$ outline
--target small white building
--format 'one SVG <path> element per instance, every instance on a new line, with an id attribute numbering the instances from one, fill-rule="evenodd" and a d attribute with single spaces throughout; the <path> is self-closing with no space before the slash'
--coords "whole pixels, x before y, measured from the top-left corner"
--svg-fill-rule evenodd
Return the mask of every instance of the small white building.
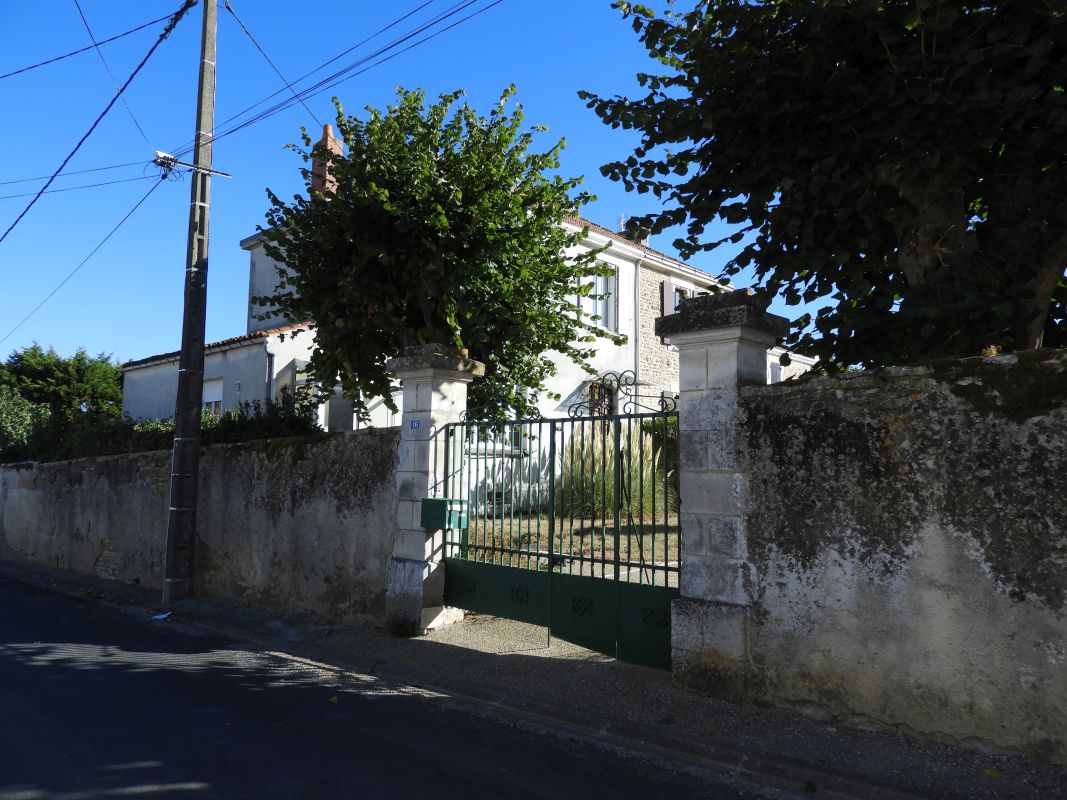
<path id="1" fill-rule="evenodd" d="M 638 393 L 651 404 L 665 394 L 673 397 L 678 391 L 679 370 L 677 350 L 654 334 L 654 319 L 674 312 L 679 301 L 696 293 L 732 291 L 732 286 L 667 255 L 585 219 L 574 217 L 563 222 L 571 230 L 589 229 L 581 248 L 609 247 L 597 258 L 612 267 L 615 274 L 598 279 L 597 293 L 609 295 L 604 300 L 581 299 L 587 310 L 600 316 L 600 326 L 626 337 L 620 346 L 603 339 L 590 363 L 597 375 L 633 371 Z M 314 325 L 309 323 L 294 324 L 253 304 L 252 297 L 273 295 L 278 283 L 278 263 L 265 253 L 265 237 L 261 232 L 239 243 L 250 255 L 246 334 L 206 345 L 203 404 L 214 413 L 236 408 L 240 402 L 278 398 L 283 386 L 294 388 L 305 383 L 304 373 L 314 346 Z M 178 352 L 172 352 L 124 363 L 123 411 L 135 419 L 173 417 L 177 380 Z M 598 381 L 562 355 L 557 361 L 559 369 L 537 405 L 545 417 L 565 415 L 571 404 L 587 399 Z M 338 395 L 320 408 L 320 422 L 329 430 L 347 430 L 354 426 L 351 404 Z M 808 370 L 814 360 L 794 355 L 790 367 L 779 366 L 780 347 L 768 353 L 768 382 L 776 382 Z M 379 400 L 371 404 L 371 424 L 379 428 L 398 424 L 394 414 Z M 548 393 L 559 393 L 561 401 L 548 400 Z"/>

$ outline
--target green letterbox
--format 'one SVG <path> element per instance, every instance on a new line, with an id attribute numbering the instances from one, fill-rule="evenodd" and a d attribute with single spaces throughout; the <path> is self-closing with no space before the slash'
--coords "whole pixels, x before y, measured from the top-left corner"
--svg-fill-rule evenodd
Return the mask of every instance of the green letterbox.
<path id="1" fill-rule="evenodd" d="M 464 499 L 442 498 L 423 498 L 421 506 L 421 527 L 428 529 L 463 529 L 468 527 L 468 501 Z"/>

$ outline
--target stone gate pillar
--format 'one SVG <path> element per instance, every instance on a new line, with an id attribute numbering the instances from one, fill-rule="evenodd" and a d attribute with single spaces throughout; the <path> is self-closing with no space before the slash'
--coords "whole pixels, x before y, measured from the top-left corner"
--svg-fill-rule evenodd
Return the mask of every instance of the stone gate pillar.
<path id="1" fill-rule="evenodd" d="M 484 364 L 466 358 L 466 352 L 447 346 L 429 344 L 406 348 L 404 356 L 389 360 L 388 368 L 403 382 L 402 422 L 397 475 L 397 533 L 388 567 L 386 595 L 386 616 L 391 629 L 401 633 L 414 634 L 452 620 L 443 606 L 444 573 L 442 560 L 444 553 L 444 531 L 421 528 L 421 503 L 424 498 L 433 496 L 436 487 L 438 497 L 444 477 L 444 440 L 437 437 L 447 423 L 459 422 L 467 404 L 467 386 L 475 378 L 484 375 Z M 462 612 L 453 611 L 452 615 L 461 617 Z"/>
<path id="2" fill-rule="evenodd" d="M 680 350 L 679 444 L 681 549 L 680 596 L 672 605 L 672 651 L 674 680 L 678 684 L 723 696 L 744 697 L 749 664 L 748 631 L 754 573 L 748 558 L 744 511 L 745 478 L 740 451 L 739 392 L 741 386 L 766 383 L 768 350 L 789 328 L 787 319 L 766 312 L 767 302 L 747 290 L 725 294 L 700 296 L 682 302 L 678 313 L 657 319 L 655 332 Z"/>

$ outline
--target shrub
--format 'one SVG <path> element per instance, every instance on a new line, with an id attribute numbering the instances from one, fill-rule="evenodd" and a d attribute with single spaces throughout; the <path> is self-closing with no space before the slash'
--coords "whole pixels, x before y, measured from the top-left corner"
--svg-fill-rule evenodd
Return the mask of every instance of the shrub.
<path id="1" fill-rule="evenodd" d="M 654 431 L 644 426 L 624 430 L 620 438 L 619 465 L 619 486 L 621 503 L 617 501 L 615 473 L 615 443 L 613 427 L 593 422 L 571 432 L 572 440 L 564 446 L 560 476 L 556 478 L 555 497 L 555 512 L 558 516 L 585 519 L 611 519 L 618 504 L 624 518 L 630 514 L 646 518 L 662 519 L 678 510 L 677 472 L 675 461 L 667 457 L 670 445 L 665 443 L 662 423 L 658 423 Z"/>
<path id="2" fill-rule="evenodd" d="M 86 413 L 67 418 L 49 416 L 47 407 L 29 403 L 13 392 L 0 389 L 0 463 L 24 460 L 49 461 L 165 449 L 172 447 L 174 432 L 174 419 L 150 419 L 135 422 L 128 418 L 115 418 Z M 302 392 L 295 394 L 283 387 L 281 399 L 241 403 L 237 409 L 216 417 L 205 410 L 202 417 L 202 444 L 241 442 L 256 439 L 311 435 L 322 431 L 317 422 L 316 403 L 310 393 Z"/>

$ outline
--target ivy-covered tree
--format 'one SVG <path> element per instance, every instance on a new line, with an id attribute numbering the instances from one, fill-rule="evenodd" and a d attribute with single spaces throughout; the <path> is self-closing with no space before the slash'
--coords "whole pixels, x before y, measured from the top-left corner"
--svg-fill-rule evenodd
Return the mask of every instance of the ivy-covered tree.
<path id="1" fill-rule="evenodd" d="M 69 357 L 61 357 L 52 347 L 46 350 L 35 343 L 29 347 L 14 351 L 0 366 L 0 386 L 13 390 L 27 403 L 47 406 L 55 420 L 68 419 L 85 414 L 109 418 L 121 417 L 122 391 L 122 368 L 111 361 L 110 356 L 103 353 L 90 357 L 82 347 Z"/>
<path id="2" fill-rule="evenodd" d="M 398 102 L 383 111 L 368 106 L 366 119 L 345 115 L 338 102 L 337 126 L 348 156 L 313 147 L 305 131 L 301 155 L 328 163 L 328 189 L 297 196 L 288 204 L 270 192 L 266 252 L 283 264 L 277 295 L 256 299 L 263 305 L 276 305 L 290 321 L 315 320 L 315 346 L 308 372 L 327 390 L 339 383 L 363 417 L 372 398 L 381 397 L 392 403 L 386 361 L 411 344 L 438 343 L 468 349 L 471 357 L 486 363 L 486 378 L 472 384 L 469 399 L 471 410 L 487 417 L 534 414 L 532 397 L 557 370 L 549 352 L 556 351 L 584 366 L 600 334 L 594 319 L 580 315 L 575 296 L 593 294 L 593 277 L 610 269 L 596 259 L 599 251 L 574 252 L 583 234 L 565 231 L 560 222 L 591 199 L 586 192 L 575 192 L 581 181 L 548 174 L 557 167 L 563 140 L 543 152 L 530 152 L 538 127 L 523 131 L 521 106 L 506 109 L 515 88 L 509 87 L 487 118 L 479 115 L 466 103 L 457 107 L 461 92 L 449 93 L 427 107 L 424 92 L 398 90 Z"/>
<path id="3" fill-rule="evenodd" d="M 661 70 L 637 76 L 646 93 L 636 99 L 580 93 L 605 123 L 642 133 L 634 154 L 603 167 L 604 175 L 665 200 L 665 209 L 630 222 L 654 232 L 685 224 L 685 234 L 675 244 L 684 255 L 745 242 L 725 270 L 732 275 L 751 264 L 760 283 L 792 304 L 822 300 L 829 305 L 799 319 L 787 343 L 821 358 L 829 370 L 971 355 L 990 347 L 1011 350 L 1067 344 L 1067 203 L 1067 12 L 1061 0 L 699 0 L 682 10 L 669 1 L 661 17 L 644 5 L 617 2 Z M 742 227 L 725 241 L 709 241 L 704 229 L 718 217 Z"/>

